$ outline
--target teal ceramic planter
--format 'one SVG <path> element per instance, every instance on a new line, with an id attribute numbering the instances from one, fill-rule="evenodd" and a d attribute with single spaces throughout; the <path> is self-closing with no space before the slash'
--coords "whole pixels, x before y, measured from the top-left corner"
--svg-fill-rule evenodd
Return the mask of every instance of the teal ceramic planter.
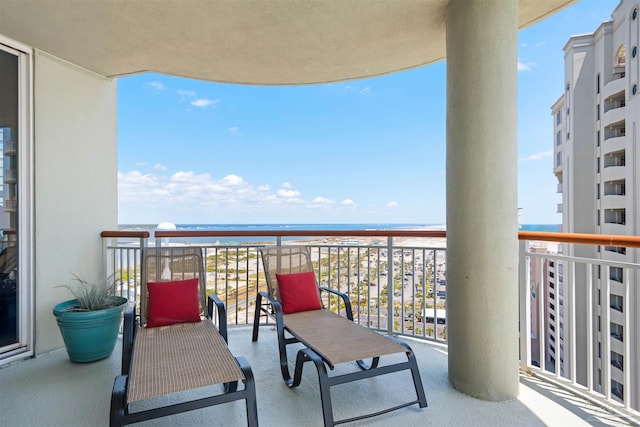
<path id="1" fill-rule="evenodd" d="M 102 310 L 82 312 L 67 311 L 77 304 L 77 300 L 73 299 L 58 304 L 52 309 L 62 335 L 69 358 L 74 362 L 90 362 L 100 360 L 110 356 L 115 346 L 121 322 L 123 312 L 127 303 L 127 299 L 122 297 L 116 297 L 122 303 L 117 306 Z"/>

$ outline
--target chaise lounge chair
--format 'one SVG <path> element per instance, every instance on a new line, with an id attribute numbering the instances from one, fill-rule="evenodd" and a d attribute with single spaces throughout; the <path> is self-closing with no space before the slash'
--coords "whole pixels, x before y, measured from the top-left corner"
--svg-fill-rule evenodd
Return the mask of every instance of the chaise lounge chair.
<path id="1" fill-rule="evenodd" d="M 261 316 L 275 317 L 278 338 L 281 373 L 286 384 L 292 389 L 300 384 L 304 362 L 312 361 L 317 368 L 324 421 L 325 427 L 368 418 L 416 404 L 421 408 L 427 407 L 427 403 L 415 357 L 411 348 L 405 343 L 389 336 L 384 336 L 353 322 L 350 302 L 347 296 L 335 290 L 317 286 L 308 247 L 292 246 L 267 247 L 261 250 L 268 291 L 257 294 L 252 340 L 257 342 Z M 343 420 L 334 421 L 330 388 L 335 385 L 410 369 L 417 399 L 381 411 Z M 340 297 L 345 306 L 347 318 L 341 316 L 321 307 L 320 292 L 328 292 Z M 333 370 L 336 365 L 355 361 L 360 370 L 340 375 L 328 376 L 326 366 Z M 291 378 L 287 357 L 287 345 L 300 342 L 304 347 L 297 352 L 294 374 Z M 380 357 L 404 352 L 406 361 L 379 366 Z M 363 361 L 372 359 L 369 365 Z"/>
<path id="2" fill-rule="evenodd" d="M 227 346 L 226 312 L 223 303 L 214 295 L 210 296 L 206 305 L 206 288 L 201 247 L 169 247 L 165 248 L 143 248 L 139 318 L 135 320 L 133 304 L 127 309 L 124 320 L 122 363 L 122 374 L 115 379 L 111 400 L 110 426 L 118 426 L 175 414 L 241 399 L 245 400 L 248 426 L 258 426 L 254 379 L 249 364 L 241 357 L 234 358 Z M 221 391 L 212 386 L 211 395 L 166 406 L 155 406 L 150 409 L 130 412 L 130 404 L 159 396 L 220 384 Z M 215 304 L 218 314 L 218 330 L 212 321 Z M 238 382 L 244 383 L 244 387 L 238 391 Z M 202 319 L 206 309 L 207 318 Z"/>

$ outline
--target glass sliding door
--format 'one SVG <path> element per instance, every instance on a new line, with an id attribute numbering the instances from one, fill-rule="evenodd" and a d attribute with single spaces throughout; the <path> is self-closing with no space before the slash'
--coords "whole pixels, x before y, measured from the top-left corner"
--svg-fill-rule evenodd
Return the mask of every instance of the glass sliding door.
<path id="1" fill-rule="evenodd" d="M 25 276 L 21 270 L 24 263 L 20 256 L 23 252 L 21 239 L 24 215 L 20 208 L 24 191 L 20 166 L 26 159 L 19 158 L 26 152 L 21 145 L 29 145 L 26 137 L 29 119 L 27 112 L 28 99 L 26 86 L 29 79 L 27 54 L 0 43 L 0 224 L 0 360 L 5 359 L 14 354 L 31 351 L 31 321 L 30 286 L 24 282 Z"/>

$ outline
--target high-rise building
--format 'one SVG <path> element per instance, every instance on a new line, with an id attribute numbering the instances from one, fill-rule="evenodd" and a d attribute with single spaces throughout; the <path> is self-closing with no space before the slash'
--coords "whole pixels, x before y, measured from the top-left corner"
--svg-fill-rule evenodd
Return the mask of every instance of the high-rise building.
<path id="1" fill-rule="evenodd" d="M 562 203 L 558 205 L 558 212 L 562 214 L 562 232 L 622 235 L 638 235 L 640 228 L 640 129 L 639 59 L 640 5 L 637 1 L 622 0 L 612 13 L 611 20 L 604 22 L 591 34 L 572 36 L 564 47 L 564 94 L 551 106 L 554 128 L 554 172 L 558 180 L 558 191 L 562 196 Z M 637 272 L 610 265 L 602 266 L 595 264 L 590 267 L 577 268 L 575 272 L 575 302 L 576 318 L 591 321 L 593 326 L 591 337 L 581 321 L 576 332 L 578 348 L 592 348 L 591 360 L 594 389 L 622 401 L 627 393 L 633 408 L 640 407 L 640 368 L 635 357 L 624 361 L 624 354 L 639 354 L 640 346 L 639 322 L 640 294 L 637 289 L 640 282 Z M 565 255 L 613 261 L 638 263 L 638 250 L 612 246 L 570 245 L 563 249 Z M 579 352 L 575 357 L 578 383 L 587 384 L 588 356 Z M 594 284 L 590 295 L 584 285 L 591 276 Z M 631 332 L 629 342 L 623 340 L 626 327 Z M 562 271 L 555 271 L 557 281 L 563 281 Z M 589 300 L 594 301 L 592 312 L 586 312 Z M 560 325 L 548 317 L 547 322 L 557 329 Z M 592 347 L 580 345 L 591 339 L 595 343 Z M 608 325 L 603 324 L 606 317 L 609 321 Z M 625 306 L 631 309 L 625 314 Z M 607 360 L 611 367 L 604 366 Z M 561 340 L 556 347 L 564 344 Z"/>

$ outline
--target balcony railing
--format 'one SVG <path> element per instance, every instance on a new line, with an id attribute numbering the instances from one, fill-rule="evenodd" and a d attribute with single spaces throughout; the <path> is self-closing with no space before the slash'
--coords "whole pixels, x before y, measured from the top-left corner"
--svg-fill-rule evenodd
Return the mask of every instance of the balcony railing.
<path id="1" fill-rule="evenodd" d="M 351 231 L 347 233 L 331 231 L 246 232 L 170 231 L 155 231 L 155 241 L 149 242 L 148 234 L 131 232 L 120 238 L 117 232 L 103 232 L 106 270 L 119 284 L 120 294 L 132 301 L 138 301 L 140 264 L 140 248 L 150 244 L 156 245 L 195 244 L 203 248 L 208 292 L 217 294 L 227 305 L 228 320 L 231 325 L 252 324 L 255 307 L 255 294 L 267 288 L 259 253 L 259 247 L 295 243 L 295 239 L 308 239 L 315 236 L 319 239 L 302 241 L 311 250 L 316 276 L 320 285 L 338 289 L 350 296 L 353 309 L 354 321 L 376 330 L 446 343 L 446 249 L 444 243 L 445 231 L 397 231 L 389 232 Z M 337 299 L 324 301 L 325 306 L 338 313 L 340 309 Z M 235 239 L 220 245 L 219 239 Z M 419 245 L 414 244 L 416 240 L 422 240 Z"/>
<path id="2" fill-rule="evenodd" d="M 541 298 L 536 300 L 526 291 L 532 275 L 530 266 L 535 264 L 539 268 L 551 260 L 557 265 L 562 265 L 566 289 L 562 305 L 556 307 L 564 321 L 564 332 L 560 340 L 566 352 L 563 360 L 554 360 L 546 338 L 535 342 L 537 348 L 533 348 L 530 340 L 521 340 L 521 354 L 528 355 L 521 359 L 521 367 L 534 370 L 543 375 L 548 375 L 590 395 L 612 402 L 622 402 L 626 410 L 638 411 L 637 400 L 633 401 L 631 396 L 611 387 L 611 349 L 616 348 L 624 359 L 630 357 L 634 360 L 638 357 L 636 349 L 631 346 L 630 339 L 637 334 L 628 312 L 637 285 L 633 279 L 640 268 L 639 264 L 569 255 L 574 253 L 579 245 L 603 245 L 628 248 L 640 248 L 640 237 L 558 233 L 535 233 L 521 232 L 520 263 L 521 309 L 521 325 L 543 331 L 546 322 L 556 325 L 557 319 L 551 319 L 548 315 L 548 303 Z M 530 253 L 525 239 L 550 241 L 566 246 L 565 255 L 555 255 L 551 249 L 548 254 Z M 617 290 L 614 294 L 620 294 L 622 303 L 621 308 L 624 325 L 619 325 L 612 321 L 612 314 L 620 319 L 621 312 L 611 310 L 612 286 Z M 623 384 L 628 391 L 630 387 L 637 387 L 638 374 L 630 367 L 622 370 Z M 532 354 L 543 360 L 540 367 L 531 367 L 530 359 Z M 530 330 L 521 330 L 521 336 L 530 336 Z M 531 325 L 530 318 L 537 319 L 538 325 Z M 616 277 L 621 276 L 619 281 L 612 279 L 612 271 Z M 529 310 L 536 311 L 537 317 L 532 315 Z"/>
<path id="3" fill-rule="evenodd" d="M 145 246 L 194 244 L 202 247 L 205 254 L 208 292 L 215 293 L 226 303 L 229 324 L 246 325 L 253 321 L 256 293 L 267 288 L 258 250 L 265 245 L 305 244 L 312 251 L 316 276 L 321 285 L 337 288 L 351 297 L 355 321 L 374 329 L 392 334 L 445 343 L 447 339 L 446 302 L 446 233 L 442 231 L 313 231 L 155 231 L 155 239 L 151 239 L 148 232 L 103 232 L 106 271 L 120 283 L 120 293 L 135 302 L 139 293 L 140 249 Z M 520 341 L 521 367 L 560 382 L 595 399 L 638 415 L 637 401 L 632 402 L 631 396 L 611 387 L 612 345 L 623 359 L 636 360 L 638 356 L 630 338 L 637 334 L 629 317 L 636 310 L 630 307 L 636 284 L 632 279 L 640 268 L 640 264 L 574 256 L 574 249 L 586 245 L 603 245 L 628 248 L 640 248 L 640 237 L 611 236 L 559 233 L 520 232 L 520 337 L 531 337 Z M 610 298 L 612 285 L 622 298 L 624 326 L 611 328 Z M 640 375 L 628 368 L 622 370 L 624 389 L 633 390 Z M 557 293 L 552 290 L 544 270 L 552 262 L 560 288 Z M 545 253 L 530 250 L 532 240 L 552 242 Z M 624 278 L 619 284 L 610 278 L 611 271 L 622 271 Z M 338 313 L 342 308 L 335 301 L 326 300 L 324 305 Z M 539 280 L 537 292 L 531 293 L 532 278 Z M 550 324 L 559 332 L 552 340 Z"/>

